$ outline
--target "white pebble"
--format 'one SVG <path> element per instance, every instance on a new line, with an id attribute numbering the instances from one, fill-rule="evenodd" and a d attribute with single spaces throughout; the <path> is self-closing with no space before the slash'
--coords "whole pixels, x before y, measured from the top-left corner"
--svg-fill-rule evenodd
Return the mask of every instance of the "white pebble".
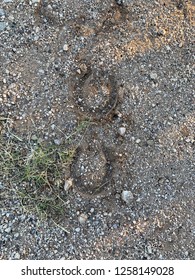
<path id="1" fill-rule="evenodd" d="M 80 232 L 80 228 L 76 228 L 75 230 L 78 234 Z"/>
<path id="2" fill-rule="evenodd" d="M 118 132 L 121 136 L 125 136 L 124 135 L 126 131 L 126 128 L 124 127 L 120 127 L 118 131 Z"/>
<path id="3" fill-rule="evenodd" d="M 69 47 L 68 48 L 68 44 L 64 44 L 63 49 L 64 51 L 68 51 Z"/>
<path id="4" fill-rule="evenodd" d="M 61 144 L 61 140 L 59 139 L 54 139 L 54 144 L 56 145 L 60 145 Z"/>
<path id="5" fill-rule="evenodd" d="M 132 202 L 133 196 L 132 192 L 130 191 L 124 190 L 121 195 L 123 201 L 124 201 L 128 204 L 130 204 Z"/>
<path id="6" fill-rule="evenodd" d="M 7 233 L 10 233 L 11 232 L 11 228 L 9 227 L 5 229 L 6 234 Z"/>
<path id="7" fill-rule="evenodd" d="M 14 255 L 14 259 L 19 260 L 20 258 L 20 254 L 16 252 Z"/>
<path id="8" fill-rule="evenodd" d="M 157 78 L 157 73 L 156 72 L 152 72 L 150 73 L 150 77 L 152 80 L 156 80 Z"/>
<path id="9" fill-rule="evenodd" d="M 84 224 L 86 221 L 88 217 L 86 214 L 81 214 L 78 219 L 81 224 Z"/>

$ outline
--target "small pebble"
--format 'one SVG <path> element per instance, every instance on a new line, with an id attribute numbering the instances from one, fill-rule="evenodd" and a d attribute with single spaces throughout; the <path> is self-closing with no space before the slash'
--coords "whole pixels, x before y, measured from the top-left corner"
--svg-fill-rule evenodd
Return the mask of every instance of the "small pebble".
<path id="1" fill-rule="evenodd" d="M 43 69 L 39 69 L 38 73 L 39 71 L 39 74 L 43 75 L 45 72 Z"/>
<path id="2" fill-rule="evenodd" d="M 124 127 L 120 127 L 118 131 L 118 133 L 122 136 L 124 136 L 126 131 L 126 128 Z"/>
<path id="3" fill-rule="evenodd" d="M 157 78 L 157 73 L 155 72 L 151 72 L 150 75 L 151 80 L 156 80 Z"/>
<path id="4" fill-rule="evenodd" d="M 64 188 L 64 189 L 66 192 L 72 187 L 73 181 L 70 177 L 69 179 L 65 181 Z"/>
<path id="5" fill-rule="evenodd" d="M 61 140 L 57 139 L 54 139 L 54 144 L 56 145 L 60 145 L 61 144 Z"/>
<path id="6" fill-rule="evenodd" d="M 88 216 L 85 214 L 81 214 L 78 219 L 81 224 L 84 224 L 87 220 Z"/>
<path id="7" fill-rule="evenodd" d="M 79 69 L 78 69 L 75 71 L 79 74 L 81 74 L 81 70 Z"/>
<path id="8" fill-rule="evenodd" d="M 13 259 L 19 260 L 20 258 L 20 254 L 17 252 L 16 252 L 13 257 Z"/>
<path id="9" fill-rule="evenodd" d="M 78 234 L 80 232 L 80 228 L 76 228 L 75 230 Z"/>
<path id="10" fill-rule="evenodd" d="M 55 128 L 55 124 L 52 124 L 51 127 L 52 130 L 56 129 Z"/>
<path id="11" fill-rule="evenodd" d="M 135 142 L 138 144 L 141 142 L 140 138 L 139 140 L 138 138 Z"/>
<path id="12" fill-rule="evenodd" d="M 68 44 L 64 44 L 63 49 L 64 51 L 68 51 L 69 47 L 68 48 Z"/>
<path id="13" fill-rule="evenodd" d="M 130 204 L 132 202 L 133 196 L 132 192 L 130 191 L 124 190 L 121 195 L 123 201 L 124 201 L 128 204 Z"/>
<path id="14" fill-rule="evenodd" d="M 170 51 L 171 49 L 169 45 L 166 46 L 167 51 Z"/>
<path id="15" fill-rule="evenodd" d="M 159 184 L 163 184 L 165 180 L 163 179 L 165 178 L 161 178 L 158 180 Z"/>
<path id="16" fill-rule="evenodd" d="M 9 227 L 5 229 L 6 234 L 7 233 L 10 233 L 11 231 L 11 227 Z"/>
<path id="17" fill-rule="evenodd" d="M 182 48 L 183 47 L 183 43 L 182 42 L 179 44 L 179 48 Z"/>
<path id="18" fill-rule="evenodd" d="M 118 228 L 118 224 L 113 224 L 112 228 L 113 226 L 113 229 L 117 229 Z"/>
<path id="19" fill-rule="evenodd" d="M 151 146 L 154 144 L 154 141 L 150 139 L 150 140 L 147 141 L 147 143 L 150 147 Z"/>
<path id="20" fill-rule="evenodd" d="M 36 141 L 38 140 L 36 139 L 38 139 L 36 135 L 32 135 L 31 140 Z"/>
<path id="21" fill-rule="evenodd" d="M 86 63 L 85 65 L 84 63 L 80 65 L 80 69 L 83 73 L 87 73 L 87 68 Z"/>

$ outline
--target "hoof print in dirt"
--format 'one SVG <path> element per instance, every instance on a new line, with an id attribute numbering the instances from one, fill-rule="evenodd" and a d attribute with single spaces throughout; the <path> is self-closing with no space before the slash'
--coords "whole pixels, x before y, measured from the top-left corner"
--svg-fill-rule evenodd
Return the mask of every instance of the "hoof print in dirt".
<path id="1" fill-rule="evenodd" d="M 74 178 L 74 182 L 75 190 L 79 193 L 85 196 L 105 196 L 110 193 L 110 189 L 109 189 L 113 171 L 112 160 L 110 156 L 110 151 L 107 149 L 99 146 L 101 145 L 93 142 L 85 146 L 78 148 L 74 161 L 71 168 L 72 176 Z"/>
<path id="2" fill-rule="evenodd" d="M 116 83 L 114 77 L 106 72 L 93 72 L 90 70 L 82 77 L 76 77 L 77 80 L 73 87 L 74 102 L 75 102 L 80 112 L 81 112 L 91 118 L 100 120 L 105 118 L 109 116 L 116 106 L 118 97 L 117 88 Z"/>

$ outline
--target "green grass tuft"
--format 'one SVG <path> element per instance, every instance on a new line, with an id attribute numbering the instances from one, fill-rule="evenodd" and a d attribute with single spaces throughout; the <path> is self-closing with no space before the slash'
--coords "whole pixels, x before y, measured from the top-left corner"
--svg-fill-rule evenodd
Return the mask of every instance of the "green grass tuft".
<path id="1" fill-rule="evenodd" d="M 77 135 L 87 129 L 90 123 L 89 121 L 83 121 L 71 135 L 65 138 L 67 143 L 58 146 L 50 143 L 36 143 L 33 141 L 27 142 L 12 133 L 7 128 L 7 131 L 0 135 L 0 181 L 4 183 L 8 186 L 7 189 L 13 190 L 13 186 L 17 186 L 14 190 L 21 202 L 21 206 L 27 211 L 31 212 L 35 211 L 43 217 L 49 217 L 56 221 L 56 218 L 63 217 L 67 199 L 64 189 L 64 184 L 78 145 L 70 144 L 73 139 L 74 143 Z"/>

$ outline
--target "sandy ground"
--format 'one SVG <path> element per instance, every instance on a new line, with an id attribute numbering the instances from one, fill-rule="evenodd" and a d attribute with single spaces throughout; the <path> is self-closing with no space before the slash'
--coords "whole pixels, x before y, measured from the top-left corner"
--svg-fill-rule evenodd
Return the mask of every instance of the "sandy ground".
<path id="1" fill-rule="evenodd" d="M 65 197 L 64 214 L 58 224 L 54 224 L 51 217 L 43 220 L 33 212 L 26 213 L 14 191 L 24 187 L 13 183 L 10 185 L 0 170 L 1 213 L 0 238 L 0 254 L 3 259 L 195 259 L 195 207 L 194 132 L 195 121 L 194 106 L 194 23 L 195 7 L 193 1 L 171 0 L 142 1 L 136 0 L 111 1 L 87 0 L 55 0 L 7 1 L 0 1 L 0 116 L 2 120 L 9 119 L 9 132 L 28 143 L 39 140 L 69 147 L 66 139 L 71 139 L 71 145 L 77 146 L 76 153 L 72 162 L 65 172 L 63 185 L 69 180 L 70 188 L 61 187 Z M 88 124 L 85 130 L 79 131 L 78 126 L 87 119 Z M 7 138 L 8 134 L 2 127 L 2 135 Z M 10 196 L 4 194 L 8 188 L 12 191 Z"/>

